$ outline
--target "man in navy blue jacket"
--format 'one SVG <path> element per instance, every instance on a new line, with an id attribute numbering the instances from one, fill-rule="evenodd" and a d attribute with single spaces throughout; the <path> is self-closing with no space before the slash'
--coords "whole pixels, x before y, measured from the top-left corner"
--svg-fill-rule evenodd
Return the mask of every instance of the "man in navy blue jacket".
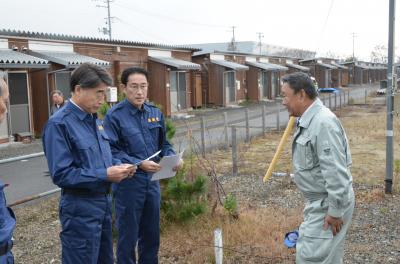
<path id="1" fill-rule="evenodd" d="M 138 164 L 138 169 L 133 177 L 113 186 L 115 198 L 116 222 L 119 235 L 117 249 L 117 263 L 122 264 L 131 264 L 136 263 L 135 248 L 138 242 L 139 263 L 148 264 L 158 263 L 158 256 L 160 229 L 159 222 L 160 200 L 160 189 L 158 181 L 151 181 L 152 174 L 162 169 L 158 163 L 161 157 L 175 154 L 170 143 L 166 140 L 166 132 L 163 115 L 158 108 L 146 103 L 148 86 L 147 72 L 140 68 L 129 68 L 124 70 L 121 76 L 122 87 L 126 95 L 126 99 L 113 107 L 107 114 L 104 123 L 105 129 L 110 138 L 110 143 L 114 157 L 126 163 Z M 149 160 L 145 160 L 158 151 L 162 151 L 159 155 Z M 175 169 L 179 168 L 182 164 L 182 159 L 179 165 Z"/>
<path id="2" fill-rule="evenodd" d="M 109 139 L 101 123 L 97 118 L 96 113 L 104 101 L 106 88 L 112 84 L 110 76 L 104 69 L 92 64 L 83 64 L 72 73 L 70 86 L 73 95 L 68 104 L 55 113 L 48 122 L 45 128 L 43 136 L 43 145 L 49 168 L 53 182 L 63 190 L 60 201 L 60 218 L 62 229 L 60 236 L 62 247 L 62 263 L 78 264 L 113 263 L 111 201 L 110 188 L 111 182 L 119 182 L 132 175 L 135 170 L 134 166 L 123 164 L 118 160 L 112 158 L 111 150 L 109 144 Z"/>
<path id="3" fill-rule="evenodd" d="M 14 228 L 16 223 L 14 214 L 11 209 L 6 206 L 6 201 L 4 193 L 4 184 L 0 179 L 0 264 L 14 264 L 14 258 L 11 249 L 13 244 L 12 240 L 12 236 Z M 9 93 L 7 84 L 0 75 L 0 123 L 5 119 L 7 112 L 7 106 Z"/>

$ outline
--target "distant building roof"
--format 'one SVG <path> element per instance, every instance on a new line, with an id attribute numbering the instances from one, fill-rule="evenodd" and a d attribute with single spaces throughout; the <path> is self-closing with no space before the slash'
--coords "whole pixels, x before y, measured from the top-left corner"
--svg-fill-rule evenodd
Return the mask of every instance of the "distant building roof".
<path id="1" fill-rule="evenodd" d="M 46 51 L 30 51 L 30 54 L 47 60 L 56 63 L 63 65 L 69 68 L 75 68 L 84 63 L 91 63 L 99 66 L 103 66 L 106 67 L 110 65 L 110 63 L 106 61 L 83 55 L 73 52 Z"/>
<path id="2" fill-rule="evenodd" d="M 259 68 L 264 70 L 271 71 L 287 71 L 288 69 L 288 68 L 277 64 L 267 63 L 262 62 L 258 62 L 246 61 L 246 64 L 251 66 Z"/>
<path id="3" fill-rule="evenodd" d="M 149 56 L 149 60 L 163 64 L 173 67 L 179 70 L 201 70 L 201 65 L 187 61 L 174 58 L 170 57 L 155 57 Z"/>
<path id="4" fill-rule="evenodd" d="M 45 68 L 49 67 L 48 61 L 43 59 L 39 58 L 23 53 L 11 50 L 12 49 L 0 49 L 0 68 Z"/>
<path id="5" fill-rule="evenodd" d="M 249 68 L 250 67 L 241 64 L 229 61 L 223 60 L 210 60 L 211 63 L 228 68 L 239 71 L 242 70 L 248 70 Z"/>
<path id="6" fill-rule="evenodd" d="M 348 69 L 348 67 L 341 65 L 337 63 L 332 62 L 331 64 L 336 67 L 342 69 Z"/>
<path id="7" fill-rule="evenodd" d="M 298 70 L 308 72 L 310 71 L 310 68 L 296 64 L 290 63 L 286 63 L 286 66 L 297 69 Z"/>
<path id="8" fill-rule="evenodd" d="M 330 69 L 337 69 L 337 67 L 333 65 L 324 63 L 317 62 L 316 65 L 317 65 Z"/>
<path id="9" fill-rule="evenodd" d="M 139 42 L 135 41 L 121 40 L 112 39 L 114 40 L 99 38 L 67 35 L 37 32 L 12 30 L 0 29 L 0 36 L 19 37 L 31 38 L 35 39 L 50 40 L 69 41 L 74 42 L 97 43 L 102 43 L 107 44 L 127 46 L 149 48 L 155 48 L 171 50 L 177 50 L 198 51 L 199 49 L 190 46 L 184 45 L 172 45 L 153 43 Z"/>
<path id="10" fill-rule="evenodd" d="M 255 55 L 268 56 L 278 56 L 296 58 L 308 58 L 315 57 L 316 52 L 305 50 L 285 47 L 281 46 L 262 43 L 261 46 L 261 53 L 259 43 L 254 41 L 237 41 L 235 43 L 236 49 L 234 50 L 231 49 L 231 42 L 213 43 L 191 44 L 189 45 L 203 50 L 193 55 L 200 55 L 208 53 L 213 53 L 214 51 L 229 52 L 238 52 Z"/>

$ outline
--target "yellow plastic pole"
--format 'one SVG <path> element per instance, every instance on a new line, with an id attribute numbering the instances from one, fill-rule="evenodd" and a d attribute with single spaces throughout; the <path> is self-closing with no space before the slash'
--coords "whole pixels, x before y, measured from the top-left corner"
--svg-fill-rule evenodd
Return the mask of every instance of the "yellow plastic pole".
<path id="1" fill-rule="evenodd" d="M 281 139 L 277 149 L 273 158 L 265 175 L 263 179 L 263 182 L 267 182 L 271 176 L 274 168 L 283 148 L 284 148 L 286 141 L 288 137 L 291 133 L 293 129 L 295 121 L 296 120 L 295 117 L 291 116 L 288 122 L 287 126 Z"/>

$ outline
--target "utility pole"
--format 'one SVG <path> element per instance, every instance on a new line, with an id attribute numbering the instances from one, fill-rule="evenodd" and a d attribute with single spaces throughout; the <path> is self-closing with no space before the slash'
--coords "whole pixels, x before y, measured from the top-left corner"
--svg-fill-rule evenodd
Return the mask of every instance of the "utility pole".
<path id="1" fill-rule="evenodd" d="M 237 47 L 236 48 L 235 33 L 235 28 L 237 27 L 233 26 L 232 27 L 232 38 L 230 43 L 228 47 L 228 50 L 232 51 L 236 51 Z"/>
<path id="2" fill-rule="evenodd" d="M 108 14 L 107 18 L 104 18 L 107 20 L 106 24 L 108 24 L 108 29 L 104 27 L 101 29 L 98 30 L 104 34 L 104 35 L 108 35 L 110 40 L 112 39 L 112 30 L 111 26 L 112 20 L 114 17 L 111 17 L 110 3 L 114 1 L 112 0 L 102 0 L 105 5 L 96 5 L 96 7 L 105 8 L 107 8 L 107 14 Z M 98 0 L 93 0 L 96 1 Z"/>
<path id="3" fill-rule="evenodd" d="M 357 37 L 355 33 L 355 32 L 352 33 L 352 37 L 353 43 L 352 41 L 353 45 L 353 52 L 352 53 L 353 61 L 355 61 L 354 47 L 354 43 L 355 37 Z"/>
<path id="4" fill-rule="evenodd" d="M 261 56 L 262 53 L 262 39 L 264 36 L 265 35 L 261 32 L 257 32 L 256 34 L 258 35 L 259 41 L 259 52 Z"/>
<path id="5" fill-rule="evenodd" d="M 387 80 L 387 92 L 386 90 L 387 98 L 387 119 L 386 142 L 386 168 L 385 189 L 385 193 L 390 194 L 392 193 L 393 175 L 393 113 L 394 109 L 393 105 L 394 99 L 394 84 L 398 81 L 394 77 L 393 67 L 394 57 L 394 49 L 395 45 L 394 41 L 395 23 L 395 0 L 390 0 L 389 7 L 389 27 L 388 50 L 388 57 Z"/>

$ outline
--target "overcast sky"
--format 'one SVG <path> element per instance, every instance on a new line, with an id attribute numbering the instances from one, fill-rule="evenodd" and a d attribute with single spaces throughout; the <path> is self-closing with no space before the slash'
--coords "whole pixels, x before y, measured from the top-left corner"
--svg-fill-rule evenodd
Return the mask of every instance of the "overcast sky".
<path id="1" fill-rule="evenodd" d="M 257 32 L 262 32 L 264 36 L 262 40 L 265 43 L 315 51 L 322 55 L 328 51 L 343 56 L 348 56 L 352 54 L 353 31 L 355 35 L 355 55 L 362 59 L 368 59 L 375 45 L 388 45 L 388 20 L 389 0 L 203 0 L 199 1 L 183 0 L 114 0 L 111 4 L 111 16 L 115 17 L 112 24 L 113 38 L 167 44 L 180 44 L 222 42 L 230 41 L 232 34 L 231 26 L 235 26 L 236 41 L 258 41 Z M 24 30 L 85 36 L 106 37 L 97 30 L 105 25 L 107 9 L 96 7 L 96 5 L 104 5 L 104 0 L 0 0 L 0 27 L 6 29 Z M 396 22 L 398 30 L 400 25 Z"/>

